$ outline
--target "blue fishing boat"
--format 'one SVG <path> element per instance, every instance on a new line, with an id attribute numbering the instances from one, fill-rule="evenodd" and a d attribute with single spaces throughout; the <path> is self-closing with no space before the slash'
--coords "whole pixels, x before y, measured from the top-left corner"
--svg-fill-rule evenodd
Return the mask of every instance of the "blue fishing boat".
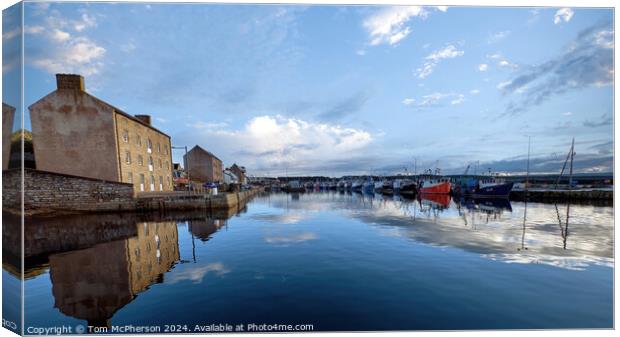
<path id="1" fill-rule="evenodd" d="M 508 182 L 500 181 L 494 178 L 490 178 L 488 179 L 480 179 L 471 194 L 475 198 L 494 198 L 503 197 L 507 198 L 509 196 L 514 184 L 513 182 Z"/>

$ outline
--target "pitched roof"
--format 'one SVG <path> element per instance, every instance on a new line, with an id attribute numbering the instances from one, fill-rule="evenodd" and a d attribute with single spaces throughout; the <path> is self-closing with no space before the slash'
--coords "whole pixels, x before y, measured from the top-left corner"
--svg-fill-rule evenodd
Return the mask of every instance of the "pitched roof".
<path id="1" fill-rule="evenodd" d="M 120 114 L 136 122 L 157 132 L 169 138 L 171 137 L 164 132 L 150 125 L 130 114 L 125 112 L 119 108 L 116 107 L 111 104 L 106 102 L 99 98 L 85 91 L 80 92 L 90 97 L 96 101 L 110 108 L 115 112 Z M 28 109 L 32 109 L 33 107 L 37 105 L 46 98 L 59 90 L 65 90 L 63 89 L 56 89 L 29 106 Z"/>
<path id="2" fill-rule="evenodd" d="M 220 160 L 217 156 L 201 147 L 199 145 L 195 145 L 192 149 L 188 151 L 188 153 L 194 151 L 194 150 L 203 152 L 216 159 L 221 162 L 221 158 Z"/>

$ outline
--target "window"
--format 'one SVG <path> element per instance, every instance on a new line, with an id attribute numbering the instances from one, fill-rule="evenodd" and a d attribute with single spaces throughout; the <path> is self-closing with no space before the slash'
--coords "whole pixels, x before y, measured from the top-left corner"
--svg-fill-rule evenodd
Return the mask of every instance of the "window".
<path id="1" fill-rule="evenodd" d="M 167 186 L 170 187 L 171 185 L 171 179 L 170 175 L 168 175 L 166 176 Z"/>
<path id="2" fill-rule="evenodd" d="M 133 177 L 132 172 L 128 172 L 127 177 L 127 182 L 129 183 L 133 183 Z"/>
<path id="3" fill-rule="evenodd" d="M 150 153 L 151 153 L 152 149 L 152 142 L 150 138 L 148 139 L 147 140 L 147 152 Z"/>
<path id="4" fill-rule="evenodd" d="M 158 164 L 160 169 L 163 167 L 161 159 L 158 159 Z"/>
<path id="5" fill-rule="evenodd" d="M 158 153 L 161 153 L 161 147 L 160 143 L 157 143 L 157 149 Z"/>
<path id="6" fill-rule="evenodd" d="M 144 191 L 145 187 L 145 178 L 144 174 L 140 174 L 140 191 Z"/>
<path id="7" fill-rule="evenodd" d="M 150 189 L 151 191 L 155 191 L 155 177 L 152 175 L 150 175 Z"/>
<path id="8" fill-rule="evenodd" d="M 168 155 L 168 150 L 169 152 L 168 147 L 168 145 L 166 145 L 164 146 L 165 154 Z"/>
<path id="9" fill-rule="evenodd" d="M 143 166 L 143 157 L 140 155 L 138 155 L 138 165 Z"/>
<path id="10" fill-rule="evenodd" d="M 125 160 L 126 164 L 131 164 L 131 155 L 129 151 L 126 151 L 125 156 Z"/>
<path id="11" fill-rule="evenodd" d="M 142 144 L 140 135 L 136 134 L 136 145 L 141 146 Z"/>
<path id="12" fill-rule="evenodd" d="M 170 169 L 169 162 L 167 161 L 166 160 L 165 165 L 166 169 Z"/>
<path id="13" fill-rule="evenodd" d="M 149 171 L 153 171 L 153 158 L 151 157 L 149 157 L 148 162 L 148 167 Z"/>
<path id="14" fill-rule="evenodd" d="M 129 135 L 127 130 L 123 130 L 123 140 L 126 144 L 127 143 L 129 142 Z"/>
<path id="15" fill-rule="evenodd" d="M 163 191 L 163 176 L 159 176 L 159 183 L 160 191 Z"/>

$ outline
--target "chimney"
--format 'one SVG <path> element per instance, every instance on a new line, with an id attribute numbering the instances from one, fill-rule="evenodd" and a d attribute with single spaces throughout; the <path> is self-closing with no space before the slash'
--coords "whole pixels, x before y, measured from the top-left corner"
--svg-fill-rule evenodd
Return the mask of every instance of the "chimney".
<path id="1" fill-rule="evenodd" d="M 149 115 L 135 115 L 135 117 L 144 123 L 149 124 L 147 125 L 151 126 L 151 116 Z"/>
<path id="2" fill-rule="evenodd" d="M 56 74 L 57 89 L 68 89 L 84 91 L 85 89 L 84 83 L 84 79 L 81 75 L 73 74 Z"/>

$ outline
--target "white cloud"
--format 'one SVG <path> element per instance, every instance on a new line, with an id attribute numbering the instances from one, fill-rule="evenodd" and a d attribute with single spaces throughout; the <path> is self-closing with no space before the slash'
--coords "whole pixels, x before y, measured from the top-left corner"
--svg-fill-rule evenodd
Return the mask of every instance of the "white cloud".
<path id="1" fill-rule="evenodd" d="M 27 34 L 38 34 L 43 32 L 44 31 L 44 27 L 40 26 L 25 26 L 24 31 Z"/>
<path id="2" fill-rule="evenodd" d="M 21 31 L 21 29 L 22 28 L 18 27 L 14 29 L 9 31 L 2 34 L 2 38 L 4 42 L 5 41 L 15 38 L 15 37 L 20 35 Z"/>
<path id="3" fill-rule="evenodd" d="M 490 34 L 487 40 L 487 41 L 489 44 L 496 43 L 504 39 L 510 35 L 511 33 L 511 31 L 507 30 L 505 31 L 496 32 L 491 34 Z"/>
<path id="4" fill-rule="evenodd" d="M 459 50 L 453 45 L 449 45 L 443 49 L 435 51 L 426 57 L 427 60 L 438 61 L 445 59 L 453 58 L 464 55 L 464 51 Z"/>
<path id="5" fill-rule="evenodd" d="M 224 122 L 204 122 L 200 121 L 195 123 L 190 124 L 186 124 L 186 126 L 191 127 L 197 129 L 208 130 L 219 129 L 224 128 L 228 126 L 228 124 Z"/>
<path id="6" fill-rule="evenodd" d="M 448 8 L 448 6 L 435 6 L 437 9 L 438 10 L 442 12 L 446 12 Z"/>
<path id="7" fill-rule="evenodd" d="M 87 13 L 83 13 L 80 20 L 74 21 L 73 25 L 74 29 L 78 32 L 80 32 L 87 28 L 96 26 L 96 19 L 92 16 L 88 15 Z"/>
<path id="8" fill-rule="evenodd" d="M 461 103 L 465 100 L 465 96 L 462 94 L 458 94 L 456 98 L 451 101 L 451 105 L 456 105 Z"/>
<path id="9" fill-rule="evenodd" d="M 570 112 L 564 112 L 563 115 L 566 116 L 570 116 L 574 113 Z"/>
<path id="10" fill-rule="evenodd" d="M 70 39 L 71 35 L 67 32 L 59 30 L 60 29 L 55 29 L 50 35 L 53 40 L 57 42 L 64 42 Z"/>
<path id="11" fill-rule="evenodd" d="M 497 86 L 498 89 L 502 90 L 508 86 L 513 82 L 510 81 L 506 81 L 499 83 Z"/>
<path id="12" fill-rule="evenodd" d="M 478 70 L 482 72 L 486 71 L 488 68 L 488 64 L 482 63 L 484 64 L 480 64 L 478 67 Z"/>
<path id="13" fill-rule="evenodd" d="M 375 14 L 366 19 L 363 24 L 364 28 L 368 31 L 371 45 L 376 45 L 385 44 L 394 45 L 403 39 L 411 32 L 411 28 L 407 25 L 412 17 L 425 17 L 429 14 L 420 6 L 395 6 L 381 10 Z"/>
<path id="14" fill-rule="evenodd" d="M 435 92 L 430 94 L 424 95 L 418 100 L 411 98 L 406 98 L 401 102 L 405 105 L 412 106 L 420 108 L 429 107 L 435 107 L 443 105 L 446 100 L 450 99 L 449 103 L 452 105 L 460 104 L 465 101 L 465 95 L 458 93 L 449 93 Z"/>
<path id="15" fill-rule="evenodd" d="M 25 32 L 29 34 L 37 34 L 35 42 L 41 46 L 36 52 L 26 54 L 26 63 L 53 74 L 62 72 L 77 73 L 87 76 L 99 73 L 103 68 L 103 60 L 106 49 L 90 38 L 85 36 L 83 31 L 87 28 L 96 26 L 96 19 L 84 10 L 80 10 L 81 14 L 78 20 L 68 19 L 55 10 L 45 12 L 46 16 L 42 20 L 43 26 L 26 26 Z M 95 87 L 91 86 L 91 90 Z"/>
<path id="16" fill-rule="evenodd" d="M 565 22 L 569 22 L 575 14 L 571 8 L 561 8 L 555 13 L 554 18 L 554 24 L 559 24 L 563 21 Z"/>
<path id="17" fill-rule="evenodd" d="M 502 61 L 501 59 L 498 63 L 499 66 L 504 68 L 517 69 L 518 67 L 518 65 L 510 62 L 508 60 L 504 59 Z"/>
<path id="18" fill-rule="evenodd" d="M 120 45 L 120 50 L 126 53 L 129 53 L 136 49 L 136 47 L 134 43 L 130 41 L 130 42 Z"/>
<path id="19" fill-rule="evenodd" d="M 411 98 L 406 98 L 402 100 L 402 104 L 406 105 L 410 105 L 415 103 L 416 101 L 415 99 Z"/>
<path id="20" fill-rule="evenodd" d="M 317 167 L 327 161 L 349 158 L 358 154 L 373 141 L 373 136 L 368 132 L 358 129 L 342 127 L 337 125 L 312 122 L 294 118 L 288 118 L 278 115 L 266 115 L 252 118 L 241 130 L 227 130 L 223 128 L 204 128 L 192 133 L 198 139 L 192 139 L 191 142 L 206 143 L 210 147 L 220 149 L 221 153 L 230 155 L 236 161 L 244 162 L 246 166 L 258 169 L 264 169 L 288 167 L 292 168 L 307 167 Z M 197 126 L 211 126 L 209 122 Z"/>
<path id="21" fill-rule="evenodd" d="M 356 52 L 357 55 L 362 56 L 366 55 L 366 51 L 362 49 L 358 50 Z"/>
<path id="22" fill-rule="evenodd" d="M 594 35 L 594 44 L 601 47 L 605 49 L 611 49 L 615 46 L 613 45 L 614 41 L 614 32 L 611 30 L 601 30 Z"/>
<path id="23" fill-rule="evenodd" d="M 43 57 L 36 57 L 29 60 L 31 64 L 52 74 L 65 72 L 74 73 L 79 73 L 86 76 L 98 73 L 103 66 L 102 58 L 107 50 L 85 37 L 80 38 L 70 39 L 56 45 L 51 46 L 49 50 L 45 53 Z"/>
<path id="24" fill-rule="evenodd" d="M 415 74 L 421 79 L 428 77 L 434 70 L 436 66 L 441 60 L 455 58 L 463 55 L 464 51 L 458 49 L 453 45 L 449 45 L 442 49 L 437 50 L 425 57 L 426 61 L 421 68 L 416 69 Z"/>
<path id="25" fill-rule="evenodd" d="M 475 94 L 479 94 L 480 92 L 480 90 L 478 89 L 474 89 L 470 91 L 470 94 L 475 95 Z"/>

